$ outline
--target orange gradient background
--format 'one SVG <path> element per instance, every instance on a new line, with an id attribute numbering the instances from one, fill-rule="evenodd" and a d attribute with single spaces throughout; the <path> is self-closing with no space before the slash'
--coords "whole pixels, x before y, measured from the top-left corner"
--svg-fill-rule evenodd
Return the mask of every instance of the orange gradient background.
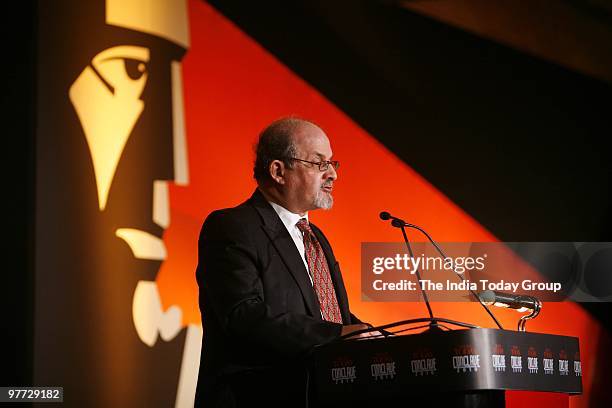
<path id="1" fill-rule="evenodd" d="M 273 120 L 283 116 L 294 114 L 313 120 L 321 126 L 330 138 L 335 158 L 341 162 L 334 194 L 335 203 L 332 211 L 317 211 L 310 214 L 311 220 L 325 232 L 340 263 L 353 312 L 362 319 L 376 325 L 426 315 L 425 305 L 415 303 L 378 303 L 360 301 L 360 246 L 362 242 L 401 242 L 400 233 L 378 219 L 378 212 L 387 210 L 423 227 L 438 241 L 497 241 L 496 237 L 411 168 L 410 163 L 403 162 L 315 89 L 305 82 L 224 17 L 204 2 L 191 0 L 189 9 L 192 45 L 183 62 L 184 95 L 190 179 L 187 187 L 171 186 L 171 223 L 164 236 L 169 254 L 157 278 L 165 309 L 174 303 L 183 309 L 183 324 L 200 323 L 195 276 L 198 232 L 204 219 L 214 209 L 235 206 L 248 198 L 256 186 L 252 177 L 253 146 L 260 131 Z M 570 398 L 571 406 L 587 406 L 598 339 L 605 334 L 600 325 L 576 304 L 569 303 L 546 303 L 539 317 L 528 325 L 530 331 L 580 337 L 584 395 Z M 480 306 L 466 303 L 433 303 L 433 311 L 439 316 L 469 322 L 486 327 L 495 327 Z M 515 312 L 501 310 L 495 312 L 504 327 L 514 330 L 518 316 Z M 524 393 L 513 393 L 515 404 L 519 404 Z M 406 143 L 420 134 L 406 134 Z M 359 90 L 351 89 L 352 94 L 359 95 Z"/>

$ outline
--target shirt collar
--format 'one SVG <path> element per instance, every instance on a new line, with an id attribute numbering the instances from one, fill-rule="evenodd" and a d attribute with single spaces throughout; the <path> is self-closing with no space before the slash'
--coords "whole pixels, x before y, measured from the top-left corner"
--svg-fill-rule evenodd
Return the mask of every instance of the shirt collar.
<path id="1" fill-rule="evenodd" d="M 296 226 L 297 222 L 304 217 L 308 222 L 308 212 L 303 216 L 291 212 L 285 208 L 273 202 L 268 202 L 273 208 L 278 215 L 285 226 L 289 231 Z"/>

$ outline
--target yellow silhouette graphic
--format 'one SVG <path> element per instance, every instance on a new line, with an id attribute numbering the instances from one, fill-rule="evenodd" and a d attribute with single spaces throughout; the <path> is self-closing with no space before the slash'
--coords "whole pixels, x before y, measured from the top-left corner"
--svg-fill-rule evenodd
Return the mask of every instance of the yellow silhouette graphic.
<path id="1" fill-rule="evenodd" d="M 146 106 L 142 98 L 143 91 L 149 85 L 148 65 L 151 58 L 151 49 L 142 46 L 126 44 L 111 47 L 99 52 L 81 72 L 69 89 L 69 98 L 75 110 L 84 133 L 94 171 L 99 211 L 104 212 L 107 207 L 112 186 L 127 143 Z M 182 0 L 106 0 L 106 24 L 155 35 L 185 48 L 189 47 L 189 36 L 186 1 Z M 155 281 L 139 280 L 134 291 L 132 305 L 132 316 L 135 329 L 141 341 L 152 348 L 160 336 L 164 341 L 170 341 L 180 332 L 182 312 L 178 306 L 172 306 L 164 311 Z M 180 185 L 188 184 L 187 148 L 185 138 L 181 68 L 180 62 L 171 60 L 172 136 L 173 148 L 174 182 Z M 192 406 L 197 378 L 202 331 L 201 326 L 188 326 L 175 406 Z M 158 232 L 141 230 L 129 224 L 115 229 L 115 236 L 127 243 L 136 259 L 160 261 L 166 259 L 166 249 Z M 167 180 L 153 180 L 153 197 L 134 197 L 138 200 L 152 200 L 152 221 L 163 229 L 170 225 L 168 188 Z"/>

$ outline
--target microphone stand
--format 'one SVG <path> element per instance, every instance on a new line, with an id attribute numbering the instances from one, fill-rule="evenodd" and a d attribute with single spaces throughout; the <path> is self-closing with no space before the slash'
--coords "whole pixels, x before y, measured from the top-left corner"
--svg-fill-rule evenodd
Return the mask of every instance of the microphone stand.
<path id="1" fill-rule="evenodd" d="M 411 257 L 414 257 L 405 231 L 405 227 L 416 229 L 425 235 L 445 261 L 448 258 L 444 252 L 425 230 L 414 224 L 407 223 L 401 219 L 393 216 L 387 212 L 380 212 L 380 218 L 384 221 L 392 219 L 391 226 L 401 229 L 404 239 Z M 430 326 L 429 330 L 441 330 L 436 320 L 433 315 L 427 294 L 423 287 L 419 285 L 424 296 L 424 298 L 429 314 Z M 471 294 L 476 298 L 479 303 L 493 320 L 499 329 L 503 330 L 502 326 L 493 314 L 476 293 L 472 289 L 468 289 Z M 457 273 L 453 265 L 453 271 L 463 282 L 465 279 L 461 274 Z M 417 278 L 420 282 L 420 274 L 417 267 L 416 272 Z"/>
<path id="2" fill-rule="evenodd" d="M 421 284 L 421 278 L 419 268 L 415 268 L 415 274 L 420 288 L 423 295 L 424 301 L 428 311 L 429 317 L 429 328 L 426 330 L 430 332 L 435 332 L 442 331 L 437 321 L 434 317 L 433 313 L 428 296 L 426 291 Z M 407 225 L 404 223 L 393 220 L 392 225 L 400 228 L 408 251 L 411 258 L 414 258 L 413 252 L 405 229 Z"/>
<path id="3" fill-rule="evenodd" d="M 411 228 L 416 229 L 425 235 L 445 261 L 447 260 L 447 256 L 443 251 L 425 230 L 418 226 L 414 224 L 407 223 L 402 220 L 396 219 L 394 218 L 392 222 L 392 226 L 400 226 L 401 229 L 405 236 L 404 228 L 407 227 Z M 495 322 L 499 329 L 503 330 L 502 326 L 493 314 L 480 298 L 472 289 L 468 289 L 471 294 L 477 299 L 480 304 Z M 453 266 L 453 272 L 462 280 L 460 281 L 465 281 L 465 278 L 460 274 L 456 272 Z M 412 256 L 412 252 L 410 255 Z"/>

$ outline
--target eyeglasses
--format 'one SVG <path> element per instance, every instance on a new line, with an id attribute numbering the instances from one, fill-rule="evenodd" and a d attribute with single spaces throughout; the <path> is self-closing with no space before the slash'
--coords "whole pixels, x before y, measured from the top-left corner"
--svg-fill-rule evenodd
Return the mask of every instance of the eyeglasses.
<path id="1" fill-rule="evenodd" d="M 327 171 L 330 165 L 336 170 L 339 168 L 340 162 L 338 161 L 329 161 L 329 160 L 318 162 L 313 162 L 292 157 L 288 159 L 290 159 L 312 164 L 314 165 L 318 165 L 320 171 L 322 172 Z"/>

